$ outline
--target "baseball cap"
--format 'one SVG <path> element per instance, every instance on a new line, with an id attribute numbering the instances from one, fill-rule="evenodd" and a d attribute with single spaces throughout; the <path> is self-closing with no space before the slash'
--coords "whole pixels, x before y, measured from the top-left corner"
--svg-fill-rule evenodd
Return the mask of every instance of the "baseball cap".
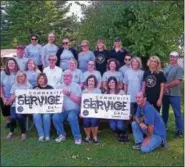
<path id="1" fill-rule="evenodd" d="M 121 41 L 120 37 L 116 37 L 114 41 L 117 42 Z"/>
<path id="2" fill-rule="evenodd" d="M 22 45 L 18 45 L 17 48 L 17 49 L 21 49 L 24 50 L 25 48 L 26 47 Z"/>
<path id="3" fill-rule="evenodd" d="M 179 56 L 178 52 L 174 51 L 173 51 L 168 55 L 178 57 Z"/>

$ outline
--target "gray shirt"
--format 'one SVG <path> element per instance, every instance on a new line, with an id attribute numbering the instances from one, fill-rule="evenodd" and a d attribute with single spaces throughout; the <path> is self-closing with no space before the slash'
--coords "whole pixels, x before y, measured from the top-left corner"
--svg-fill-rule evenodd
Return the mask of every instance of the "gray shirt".
<path id="1" fill-rule="evenodd" d="M 46 68 L 49 64 L 49 61 L 48 60 L 50 55 L 56 55 L 57 51 L 58 51 L 58 47 L 54 44 L 49 43 L 47 44 L 42 47 L 41 55 L 44 59 L 45 65 Z"/>
<path id="2" fill-rule="evenodd" d="M 72 58 L 74 58 L 74 56 L 72 52 L 68 49 L 64 49 L 61 55 L 60 56 L 60 68 L 63 68 L 61 69 L 66 70 L 68 68 L 69 60 Z"/>
<path id="3" fill-rule="evenodd" d="M 183 79 L 183 75 L 184 71 L 182 67 L 178 65 L 175 66 L 169 65 L 165 68 L 164 69 L 164 73 L 166 77 L 167 81 L 166 83 L 168 83 L 174 80 L 181 80 Z M 180 85 L 180 84 L 172 88 L 169 88 L 169 93 L 165 94 L 167 95 L 174 96 L 181 96 Z"/>
<path id="4" fill-rule="evenodd" d="M 119 70 L 119 72 L 121 72 L 124 79 L 125 72 L 129 69 L 131 69 L 131 67 L 127 65 L 122 66 Z"/>
<path id="5" fill-rule="evenodd" d="M 80 84 L 84 82 L 83 73 L 82 74 L 81 70 L 77 69 L 73 70 L 69 70 L 72 72 L 72 77 L 73 75 L 72 81 L 77 83 Z"/>
<path id="6" fill-rule="evenodd" d="M 101 75 L 99 71 L 95 70 L 94 70 L 91 72 L 87 71 L 83 73 L 84 78 L 84 82 L 85 82 L 87 78 L 91 75 L 94 75 L 96 78 L 99 84 L 100 82 L 101 84 Z"/>
<path id="7" fill-rule="evenodd" d="M 87 71 L 88 69 L 88 63 L 90 60 L 95 61 L 95 56 L 93 52 L 91 51 L 89 51 L 85 54 L 84 55 L 81 51 L 78 55 L 79 69 L 83 72 Z"/>
<path id="8" fill-rule="evenodd" d="M 63 88 L 61 89 L 67 90 L 71 92 L 71 94 L 76 96 L 81 97 L 82 91 L 79 84 L 78 84 L 74 82 L 73 82 L 69 85 L 65 85 L 65 83 L 59 84 L 58 84 L 56 88 L 58 89 Z M 65 95 L 64 96 L 64 100 L 63 107 L 64 111 L 79 110 L 80 110 L 80 105 L 71 100 L 71 98 Z"/>
<path id="9" fill-rule="evenodd" d="M 126 85 L 127 83 L 127 94 L 131 96 L 131 102 L 136 102 L 136 95 L 140 90 L 141 92 L 142 87 L 142 83 L 144 71 L 140 70 L 134 71 L 136 70 L 131 69 L 129 71 L 128 69 L 125 73 L 125 75 L 123 81 Z"/>
<path id="10" fill-rule="evenodd" d="M 34 44 L 29 44 L 25 49 L 25 57 L 28 57 L 26 58 L 31 59 L 35 61 L 36 65 L 41 65 L 42 64 L 41 61 L 41 52 L 42 46 L 40 44 L 32 45 Z"/>
<path id="11" fill-rule="evenodd" d="M 104 73 L 103 76 L 102 81 L 108 81 L 108 78 L 112 76 L 116 77 L 117 81 L 119 82 L 123 82 L 123 77 L 121 73 L 122 72 L 114 71 L 116 72 L 108 71 Z"/>
<path id="12" fill-rule="evenodd" d="M 26 65 L 29 59 L 25 57 L 19 58 L 20 57 L 15 57 L 15 59 L 21 71 L 24 71 L 26 67 Z"/>

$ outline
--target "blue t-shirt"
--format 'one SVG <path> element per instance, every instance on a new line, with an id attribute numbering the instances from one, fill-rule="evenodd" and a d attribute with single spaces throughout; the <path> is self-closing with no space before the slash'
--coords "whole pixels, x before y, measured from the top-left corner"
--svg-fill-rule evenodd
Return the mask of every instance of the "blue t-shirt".
<path id="1" fill-rule="evenodd" d="M 26 65 L 29 59 L 25 57 L 19 58 L 20 57 L 15 57 L 15 59 L 21 71 L 24 71 L 26 67 Z"/>
<path id="2" fill-rule="evenodd" d="M 83 72 L 84 72 L 88 70 L 88 63 L 90 60 L 95 61 L 95 56 L 93 52 L 91 51 L 89 51 L 85 54 L 81 53 L 83 52 L 79 53 L 78 57 L 79 67 L 79 69 Z"/>
<path id="3" fill-rule="evenodd" d="M 39 71 L 35 70 L 27 70 L 26 72 L 28 80 L 28 81 L 33 87 L 37 85 L 37 78 L 40 73 Z"/>
<path id="4" fill-rule="evenodd" d="M 162 118 L 155 108 L 148 102 L 147 101 L 144 107 L 145 108 L 141 108 L 140 106 L 137 107 L 136 116 L 139 118 L 143 118 L 144 122 L 148 127 L 148 125 L 152 125 L 154 126 L 154 130 L 153 133 L 160 136 L 164 139 L 166 140 L 166 130 L 165 125 Z"/>
<path id="5" fill-rule="evenodd" d="M 86 82 L 86 80 L 90 75 L 94 75 L 96 78 L 99 84 L 100 82 L 101 84 L 101 80 L 102 80 L 100 72 L 96 70 L 94 70 L 91 72 L 87 71 L 83 73 L 84 78 L 84 82 Z"/>
<path id="6" fill-rule="evenodd" d="M 0 83 L 2 87 L 2 91 L 3 91 L 5 97 L 8 98 L 11 96 L 10 91 L 12 87 L 13 83 L 14 84 L 16 76 L 16 73 L 12 73 L 9 75 L 6 74 L 5 71 L 1 71 L 1 76 Z"/>

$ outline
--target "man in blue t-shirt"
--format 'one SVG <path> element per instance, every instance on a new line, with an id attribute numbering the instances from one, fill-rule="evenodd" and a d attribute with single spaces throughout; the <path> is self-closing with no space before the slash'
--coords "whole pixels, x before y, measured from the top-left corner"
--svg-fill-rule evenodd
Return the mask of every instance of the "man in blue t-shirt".
<path id="1" fill-rule="evenodd" d="M 137 145 L 133 146 L 133 149 L 141 149 L 141 151 L 147 153 L 152 151 L 161 145 L 166 146 L 166 130 L 165 125 L 161 117 L 157 111 L 150 103 L 146 101 L 146 96 L 145 98 L 142 92 L 138 92 L 136 96 L 136 101 L 138 105 L 134 123 L 133 121 L 132 124 L 132 129 L 134 137 L 135 143 Z"/>

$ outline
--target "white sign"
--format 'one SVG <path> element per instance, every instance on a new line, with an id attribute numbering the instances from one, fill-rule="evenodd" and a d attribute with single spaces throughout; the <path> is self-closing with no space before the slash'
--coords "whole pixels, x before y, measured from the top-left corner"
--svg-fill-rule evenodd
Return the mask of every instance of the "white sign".
<path id="1" fill-rule="evenodd" d="M 81 112 L 81 116 L 85 118 L 97 118 L 110 119 L 129 120 L 130 118 L 130 95 L 122 95 L 104 94 L 93 94 L 87 93 L 83 94 L 82 95 Z"/>
<path id="2" fill-rule="evenodd" d="M 21 114 L 31 114 L 38 113 L 42 114 L 47 113 L 58 113 L 62 112 L 63 102 L 63 96 L 62 89 L 29 89 L 25 90 L 16 90 L 15 95 L 16 95 L 16 99 L 15 103 L 16 107 L 16 113 Z"/>

